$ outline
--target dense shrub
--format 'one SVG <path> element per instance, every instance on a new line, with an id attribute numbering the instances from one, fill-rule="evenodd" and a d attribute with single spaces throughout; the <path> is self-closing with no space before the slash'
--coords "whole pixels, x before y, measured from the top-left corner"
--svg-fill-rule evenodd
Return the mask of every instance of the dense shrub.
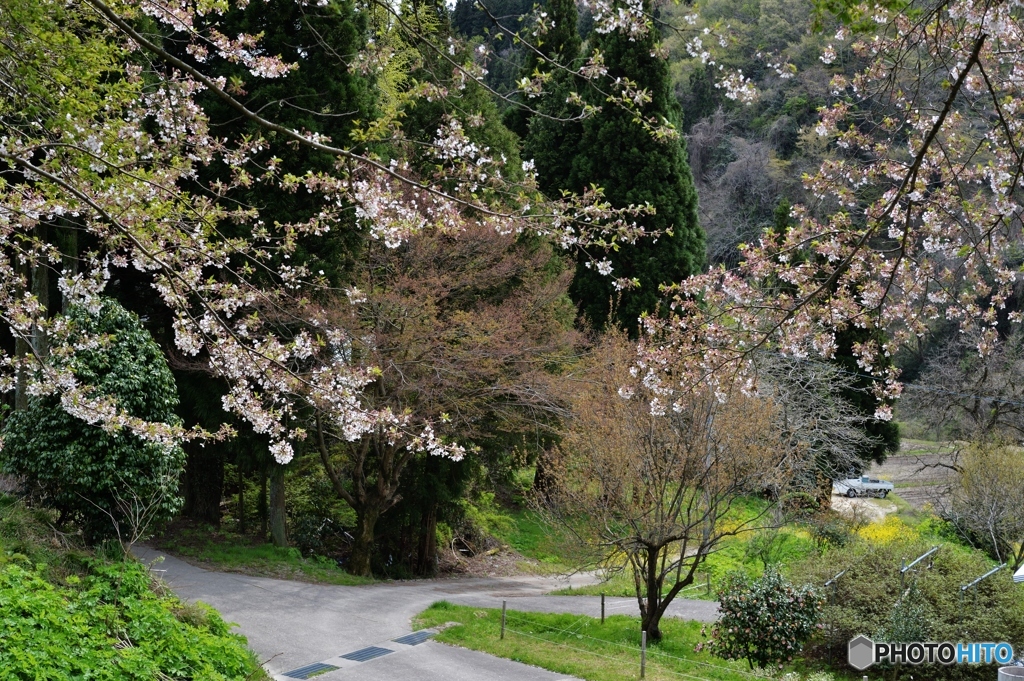
<path id="1" fill-rule="evenodd" d="M 228 633 L 228 627 L 215 611 L 207 609 L 203 617 L 190 616 L 188 624 L 174 616 L 180 605 L 174 598 L 160 598 L 149 590 L 149 575 L 143 566 L 131 563 L 95 567 L 87 578 L 68 577 L 65 588 L 48 583 L 32 568 L 12 562 L 0 570 L 0 619 L 4 624 L 3 644 L 0 648 L 0 666 L 7 679 L 150 679 L 154 678 L 222 680 L 246 678 L 255 666 L 242 638 Z"/>
<path id="2" fill-rule="evenodd" d="M 827 593 L 828 601 L 823 610 L 821 635 L 809 646 L 806 655 L 811 658 L 845 660 L 848 641 L 861 633 L 878 640 L 924 635 L 928 640 L 941 642 L 1008 641 L 1018 650 L 1024 649 L 1024 590 L 1012 583 L 1009 572 L 1005 570 L 986 579 L 961 600 L 960 588 L 991 569 L 992 564 L 981 554 L 954 545 L 944 544 L 929 563 L 927 559 L 906 574 L 901 588 L 899 570 L 904 559 L 909 561 L 926 552 L 932 545 L 901 523 L 890 521 L 869 532 L 875 541 L 859 540 L 791 566 L 790 575 L 794 582 L 820 586 L 843 570 L 847 571 Z M 992 679 L 997 675 L 992 665 L 955 665 L 948 667 L 936 665 L 916 667 L 906 672 L 918 677 L 937 680 Z"/>
<path id="3" fill-rule="evenodd" d="M 347 531 L 355 527 L 356 521 L 355 513 L 347 503 L 338 497 L 322 467 L 314 465 L 304 467 L 296 474 L 286 478 L 286 497 L 288 501 L 288 519 L 289 539 L 306 556 L 319 556 L 337 558 L 347 555 L 351 539 Z"/>
<path id="4" fill-rule="evenodd" d="M 27 409 L 13 412 L 3 425 L 4 446 L 1 452 L 3 471 L 21 476 L 42 502 L 60 512 L 62 520 L 78 522 L 90 543 L 112 536 L 137 533 L 140 525 L 169 518 L 181 506 L 176 491 L 185 456 L 180 448 L 148 441 L 123 430 L 111 432 L 73 416 L 63 409 L 57 395 L 30 396 Z M 174 409 L 179 402 L 174 379 L 159 348 L 136 316 L 111 300 L 106 300 L 95 315 L 83 307 L 75 307 L 67 314 L 73 337 L 104 336 L 98 346 L 87 345 L 72 357 L 52 361 L 71 371 L 82 384 L 95 386 L 98 394 L 114 398 L 120 411 L 151 422 L 175 423 Z"/>
<path id="5" fill-rule="evenodd" d="M 229 627 L 214 610 L 200 603 L 185 605 L 175 597 L 154 593 L 149 571 L 139 563 L 119 560 L 110 563 L 81 547 L 75 547 L 47 526 L 47 518 L 8 497 L 0 497 L 0 675 L 5 681 L 85 679 L 202 679 L 206 681 L 256 681 L 266 678 L 242 637 L 229 633 Z"/>
<path id="6" fill-rule="evenodd" d="M 715 655 L 728 660 L 746 659 L 751 668 L 782 664 L 792 660 L 812 634 L 820 616 L 821 598 L 812 587 L 795 587 L 785 581 L 774 567 L 769 566 L 760 578 L 752 580 L 741 574 L 734 575 L 718 593 L 721 615 L 712 631 L 711 638 L 706 647 Z"/>

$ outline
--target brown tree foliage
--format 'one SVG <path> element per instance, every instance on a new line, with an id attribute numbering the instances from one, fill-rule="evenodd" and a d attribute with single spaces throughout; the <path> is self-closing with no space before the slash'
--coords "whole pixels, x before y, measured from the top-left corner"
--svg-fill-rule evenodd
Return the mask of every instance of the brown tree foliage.
<path id="1" fill-rule="evenodd" d="M 552 461 L 553 479 L 544 500 L 546 511 L 568 528 L 577 541 L 583 563 L 609 571 L 628 568 L 632 571 L 644 630 L 653 641 L 661 637 L 659 622 L 669 604 L 692 580 L 704 558 L 719 548 L 722 538 L 758 528 L 767 515 L 741 522 L 726 522 L 726 516 L 741 497 L 770 491 L 776 495 L 787 483 L 802 454 L 788 446 L 776 426 L 776 408 L 770 399 L 745 395 L 738 389 L 726 394 L 701 389 L 669 400 L 650 391 L 642 370 L 637 370 L 635 347 L 613 332 L 593 352 L 577 372 L 560 380 L 563 394 L 573 413 Z"/>
<path id="2" fill-rule="evenodd" d="M 958 461 L 958 477 L 951 490 L 951 499 L 942 513 L 954 526 L 965 540 L 987 552 L 998 561 L 1009 563 L 1014 571 L 1024 563 L 1024 457 L 1018 447 L 994 443 L 978 443 L 969 447 Z"/>
<path id="3" fill-rule="evenodd" d="M 402 474 L 413 457 L 438 454 L 431 442 L 457 442 L 469 450 L 473 442 L 501 431 L 516 432 L 539 422 L 549 422 L 559 406 L 550 396 L 543 376 L 549 364 L 563 361 L 576 343 L 572 325 L 574 310 L 565 294 L 571 274 L 546 242 L 496 233 L 492 228 L 468 226 L 456 235 L 424 231 L 396 249 L 370 242 L 359 275 L 359 286 L 337 301 L 338 322 L 355 341 L 341 350 L 348 361 L 373 370 L 374 380 L 362 393 L 367 410 L 392 412 L 396 419 L 413 415 L 417 422 L 436 424 L 435 431 L 416 437 L 402 429 L 379 426 L 373 433 L 352 439 L 346 435 L 346 423 L 333 418 L 327 405 L 318 410 L 313 420 L 322 461 L 338 495 L 356 510 L 358 521 L 350 569 L 357 574 L 368 574 L 376 520 L 401 499 Z"/>

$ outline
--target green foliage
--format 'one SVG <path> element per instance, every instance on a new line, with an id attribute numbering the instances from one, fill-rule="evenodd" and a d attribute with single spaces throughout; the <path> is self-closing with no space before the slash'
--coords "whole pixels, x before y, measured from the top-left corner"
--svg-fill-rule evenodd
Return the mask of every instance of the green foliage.
<path id="1" fill-rule="evenodd" d="M 808 523 L 812 538 L 819 554 L 823 553 L 828 549 L 846 546 L 854 537 L 854 528 L 848 520 L 835 511 L 829 510 L 813 516 Z"/>
<path id="2" fill-rule="evenodd" d="M 383 10 L 357 11 L 350 0 L 336 0 L 312 11 L 290 0 L 272 0 L 251 3 L 227 13 L 222 28 L 229 36 L 239 33 L 261 35 L 260 47 L 268 55 L 279 55 L 287 62 L 302 65 L 283 79 L 256 79 L 241 65 L 218 61 L 219 74 L 243 84 L 245 91 L 235 93 L 252 111 L 259 111 L 288 128 L 323 135 L 337 145 L 346 146 L 359 121 L 371 118 L 382 108 L 392 107 L 396 89 L 401 87 L 401 75 L 392 68 L 407 66 L 406 45 L 394 44 L 389 35 L 372 29 L 375 37 L 397 51 L 395 62 L 381 73 L 376 91 L 357 68 L 340 68 L 339 56 L 356 54 L 363 46 L 371 28 L 366 25 Z M 292 265 L 303 264 L 315 273 L 321 271 L 333 284 L 343 280 L 359 253 L 363 236 L 351 210 L 324 235 L 303 235 L 289 259 Z M 310 192 L 286 190 L 267 183 L 255 183 L 239 197 L 243 202 L 260 208 L 262 219 L 284 223 L 305 221 L 323 209 L 322 200 Z M 279 172 L 303 176 L 307 173 L 333 172 L 336 157 L 299 145 L 277 147 Z M 211 94 L 200 99 L 220 134 L 253 135 L 261 131 Z M 225 224 L 220 228 L 230 234 L 234 227 Z"/>
<path id="3" fill-rule="evenodd" d="M 792 660 L 812 634 L 820 616 L 821 598 L 811 586 L 795 587 L 788 583 L 774 567 L 769 567 L 760 579 L 752 580 L 738 574 L 718 593 L 721 615 L 712 632 L 712 639 L 706 646 L 716 655 L 728 660 L 746 659 L 751 668 L 781 664 Z"/>
<path id="4" fill-rule="evenodd" d="M 704 234 L 698 222 L 696 194 L 683 138 L 657 139 L 635 121 L 635 114 L 614 103 L 594 101 L 602 110 L 584 121 L 579 142 L 573 149 L 561 144 L 556 152 L 572 159 L 572 168 L 564 189 L 578 192 L 594 184 L 604 189 L 607 200 L 615 207 L 650 204 L 656 213 L 637 219 L 649 231 L 661 232 L 656 240 L 649 238 L 608 255 L 614 269 L 610 278 L 580 262 L 570 293 L 583 315 L 595 328 L 602 328 L 611 320 L 635 333 L 641 313 L 653 313 L 661 300 L 660 285 L 676 283 L 704 267 Z M 633 39 L 618 31 L 593 37 L 593 47 L 603 53 L 608 72 L 600 87 L 604 92 L 614 91 L 613 80 L 628 79 L 649 92 L 653 100 L 643 108 L 643 116 L 680 127 L 682 114 L 672 92 L 668 63 L 657 54 L 658 31 L 654 28 L 641 38 Z M 640 287 L 623 292 L 612 318 L 608 302 L 618 296 L 611 278 L 639 279 Z"/>
<path id="5" fill-rule="evenodd" d="M 213 609 L 200 603 L 184 605 L 177 598 L 155 592 L 148 569 L 133 561 L 108 562 L 68 545 L 47 526 L 50 519 L 10 498 L 0 498 L 0 619 L 3 629 L 0 663 L 4 679 L 18 680 L 111 679 L 150 679 L 257 680 L 266 678 L 242 637 L 229 633 L 230 627 Z"/>
<path id="6" fill-rule="evenodd" d="M 62 679 L 83 678 L 106 679 L 152 679 L 162 674 L 162 678 L 226 680 L 248 678 L 255 665 L 242 637 L 228 634 L 228 627 L 212 608 L 198 619 L 192 611 L 191 623 L 176 619 L 175 612 L 180 605 L 175 598 L 160 598 L 149 590 L 149 575 L 143 566 L 131 562 L 114 565 L 96 565 L 86 579 L 69 578 L 66 586 L 50 584 L 36 570 L 12 563 L 0 571 L 0 621 L 4 621 L 4 644 L 0 649 L 0 666 L 8 679 Z"/>
<path id="7" fill-rule="evenodd" d="M 897 637 L 901 640 L 927 633 L 926 641 L 1008 641 L 1017 648 L 1024 646 L 1024 592 L 1013 583 L 1006 569 L 983 581 L 962 598 L 960 588 L 991 569 L 992 565 L 981 553 L 953 544 L 942 544 L 932 561 L 925 560 L 905 575 L 901 585 L 899 572 L 902 561 L 909 561 L 929 550 L 933 544 L 914 533 L 903 533 L 885 542 L 856 541 L 793 565 L 790 574 L 795 583 L 823 584 L 844 569 L 846 573 L 827 592 L 828 602 L 823 609 L 822 621 L 826 626 L 806 655 L 812 659 L 843 658 L 849 640 L 860 634 Z M 995 676 L 994 667 L 983 665 L 926 665 L 915 668 L 913 675 L 936 680 L 990 679 Z"/>
<path id="8" fill-rule="evenodd" d="M 124 430 L 110 432 L 71 415 L 62 408 L 57 395 L 30 396 L 28 408 L 11 414 L 4 424 L 3 470 L 22 477 L 46 504 L 60 512 L 62 519 L 78 522 L 90 543 L 117 535 L 133 535 L 146 529 L 138 524 L 168 519 L 181 505 L 176 489 L 185 458 L 181 448 L 147 441 Z M 72 372 L 82 384 L 95 386 L 97 393 L 114 399 L 122 412 L 152 422 L 177 423 L 174 411 L 178 401 L 174 380 L 161 351 L 136 316 L 111 300 L 104 300 L 97 314 L 76 306 L 66 316 L 72 328 L 72 338 L 99 335 L 105 339 L 96 347 L 83 348 L 70 358 L 54 359 L 55 364 Z"/>
<path id="9" fill-rule="evenodd" d="M 317 460 L 305 459 L 300 462 L 299 469 L 285 479 L 287 505 L 289 540 L 306 556 L 321 556 L 335 558 L 343 554 L 343 547 L 348 543 L 344 529 L 355 527 L 356 515 L 349 505 L 336 494 L 326 473 Z M 255 498 L 254 489 L 248 492 L 250 499 Z"/>

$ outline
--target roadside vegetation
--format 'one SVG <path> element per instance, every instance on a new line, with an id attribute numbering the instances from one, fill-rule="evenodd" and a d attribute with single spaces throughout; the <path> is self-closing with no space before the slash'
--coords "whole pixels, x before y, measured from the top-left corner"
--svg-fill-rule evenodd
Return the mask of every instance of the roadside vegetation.
<path id="1" fill-rule="evenodd" d="M 199 565 L 223 571 L 324 584 L 357 585 L 373 583 L 373 578 L 355 576 L 343 569 L 331 558 L 315 554 L 304 557 L 297 547 L 278 547 L 266 542 L 254 541 L 253 537 L 207 526 L 177 525 L 173 530 L 155 537 L 155 542 L 158 547 Z"/>
<path id="2" fill-rule="evenodd" d="M 638 618 L 622 615 L 609 616 L 602 625 L 599 619 L 593 617 L 506 611 L 506 638 L 500 639 L 501 609 L 483 609 L 454 605 L 443 601 L 434 604 L 419 615 L 414 624 L 419 628 L 448 626 L 434 640 L 485 652 L 591 681 L 614 681 L 639 678 L 640 631 Z M 738 681 L 751 678 L 746 672 L 746 664 L 723 662 L 706 653 L 694 653 L 694 647 L 704 640 L 701 623 L 667 619 L 661 623 L 665 633 L 662 642 L 649 648 L 646 666 L 646 679 L 675 679 L 679 673 L 696 675 L 700 678 L 716 681 Z"/>
<path id="3" fill-rule="evenodd" d="M 223 621 L 216 611 L 201 603 L 183 603 L 155 580 L 147 567 L 124 555 L 117 542 L 89 551 L 52 529 L 52 517 L 46 512 L 30 510 L 12 497 L 0 496 L 0 620 L 3 624 L 0 664 L 5 679 L 202 679 L 212 681 L 246 681 L 268 679 L 242 636 L 231 633 L 232 625 Z"/>

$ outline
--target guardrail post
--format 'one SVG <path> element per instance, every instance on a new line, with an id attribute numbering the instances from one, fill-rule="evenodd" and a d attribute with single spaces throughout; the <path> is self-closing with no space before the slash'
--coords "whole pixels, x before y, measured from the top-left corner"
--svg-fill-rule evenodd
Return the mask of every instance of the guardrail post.
<path id="1" fill-rule="evenodd" d="M 603 592 L 601 595 L 601 624 L 604 624 L 605 620 L 605 595 Z"/>
<path id="2" fill-rule="evenodd" d="M 506 602 L 504 599 L 502 602 L 501 627 L 500 639 L 503 640 L 505 635 L 506 621 Z"/>
<path id="3" fill-rule="evenodd" d="M 646 655 L 647 633 L 646 631 L 642 631 L 641 644 L 640 671 L 640 679 L 645 678 L 645 663 Z"/>

